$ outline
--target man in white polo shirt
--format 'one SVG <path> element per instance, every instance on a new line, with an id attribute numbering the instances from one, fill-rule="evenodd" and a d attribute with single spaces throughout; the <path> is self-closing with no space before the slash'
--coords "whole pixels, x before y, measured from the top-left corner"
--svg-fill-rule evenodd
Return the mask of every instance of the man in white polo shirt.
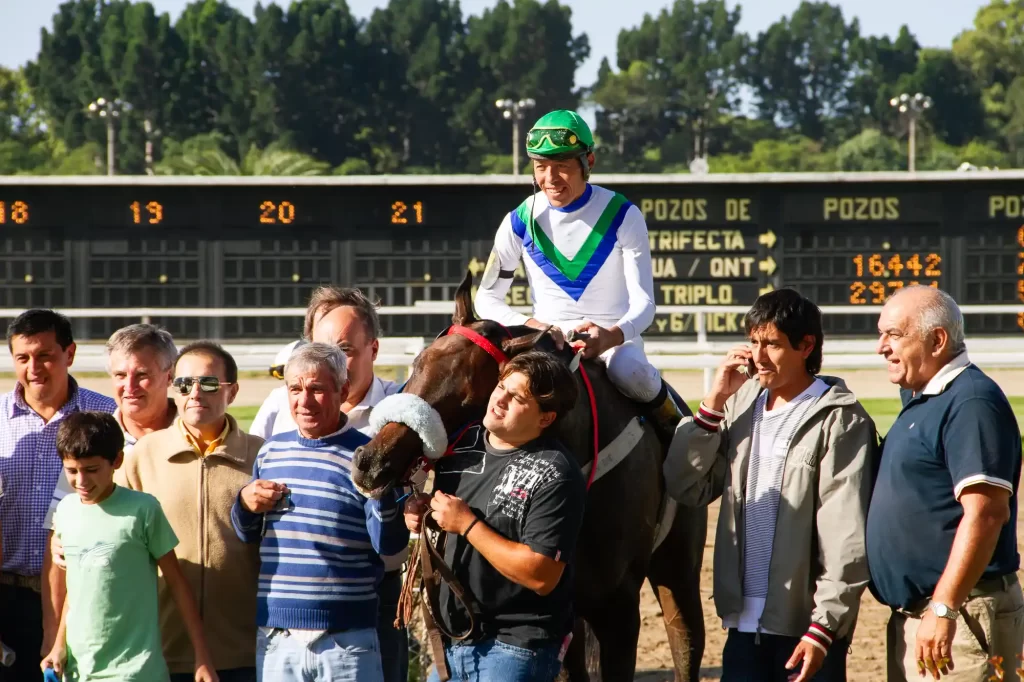
<path id="1" fill-rule="evenodd" d="M 348 396 L 341 407 L 353 429 L 369 434 L 369 418 L 373 407 L 387 396 L 399 391 L 400 384 L 375 376 L 373 366 L 379 347 L 380 324 L 375 305 L 357 288 L 321 287 L 312 296 L 307 311 L 305 332 L 310 341 L 338 346 L 346 354 L 349 389 Z M 408 647 L 406 630 L 393 627 L 402 582 L 401 569 L 408 555 L 407 550 L 397 555 L 381 557 L 385 566 L 385 574 L 378 591 L 379 600 L 378 631 L 385 682 L 406 682 Z M 260 409 L 249 433 L 267 439 L 276 434 L 297 430 L 289 408 L 287 388 L 283 386 L 273 390 Z"/>

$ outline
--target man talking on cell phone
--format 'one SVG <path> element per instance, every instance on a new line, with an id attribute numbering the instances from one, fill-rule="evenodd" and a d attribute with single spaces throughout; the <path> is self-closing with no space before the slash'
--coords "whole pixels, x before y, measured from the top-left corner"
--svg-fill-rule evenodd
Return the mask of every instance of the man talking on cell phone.
<path id="1" fill-rule="evenodd" d="M 711 390 L 703 399 L 698 413 L 680 422 L 664 466 L 667 490 L 679 503 L 697 508 L 722 497 L 714 559 L 714 599 L 718 613 L 729 632 L 723 654 L 722 682 L 845 682 L 846 656 L 862 593 L 869 579 L 865 545 L 866 516 L 871 492 L 871 468 L 877 449 L 876 429 L 863 407 L 840 379 L 820 375 L 823 337 L 820 309 L 794 291 L 784 289 L 759 296 L 744 318 L 749 344 L 731 349 L 717 370 Z"/>

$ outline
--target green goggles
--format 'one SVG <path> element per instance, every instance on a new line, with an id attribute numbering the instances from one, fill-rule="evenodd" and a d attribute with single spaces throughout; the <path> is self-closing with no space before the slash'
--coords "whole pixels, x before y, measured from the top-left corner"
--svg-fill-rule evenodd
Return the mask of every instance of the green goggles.
<path id="1" fill-rule="evenodd" d="M 199 376 L 197 377 L 178 377 L 173 380 L 172 385 L 174 390 L 181 395 L 188 395 L 192 392 L 194 385 L 198 384 L 200 391 L 207 393 L 217 393 L 222 385 L 231 385 L 231 382 L 221 382 L 217 376 Z"/>
<path id="2" fill-rule="evenodd" d="M 586 149 L 586 146 L 575 132 L 567 129 L 542 129 L 531 129 L 526 135 L 526 145 L 528 149 L 543 152 L 547 150 L 556 151 L 577 148 L 582 151 Z"/>

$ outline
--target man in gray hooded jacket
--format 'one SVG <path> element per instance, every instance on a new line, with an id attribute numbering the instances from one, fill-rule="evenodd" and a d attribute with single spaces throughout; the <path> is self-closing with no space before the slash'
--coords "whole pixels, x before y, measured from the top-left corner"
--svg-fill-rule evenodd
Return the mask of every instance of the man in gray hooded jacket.
<path id="1" fill-rule="evenodd" d="M 820 309 L 794 291 L 783 289 L 760 296 L 744 319 L 750 345 L 731 349 L 718 369 L 712 387 L 694 417 L 684 419 L 678 426 L 664 469 L 669 494 L 685 506 L 700 507 L 722 497 L 714 556 L 714 598 L 718 614 L 729 631 L 723 655 L 723 682 L 845 681 L 846 652 L 854 629 L 861 595 L 869 579 L 865 547 L 865 526 L 877 448 L 876 426 L 841 379 L 820 376 L 823 336 Z"/>

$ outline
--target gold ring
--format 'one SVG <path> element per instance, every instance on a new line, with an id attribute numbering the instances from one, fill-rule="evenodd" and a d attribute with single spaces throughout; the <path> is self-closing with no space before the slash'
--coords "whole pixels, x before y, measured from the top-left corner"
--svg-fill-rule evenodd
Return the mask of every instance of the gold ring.
<path id="1" fill-rule="evenodd" d="M 919 659 L 917 663 L 919 670 L 923 670 L 922 671 L 926 669 L 926 665 L 924 661 Z"/>

